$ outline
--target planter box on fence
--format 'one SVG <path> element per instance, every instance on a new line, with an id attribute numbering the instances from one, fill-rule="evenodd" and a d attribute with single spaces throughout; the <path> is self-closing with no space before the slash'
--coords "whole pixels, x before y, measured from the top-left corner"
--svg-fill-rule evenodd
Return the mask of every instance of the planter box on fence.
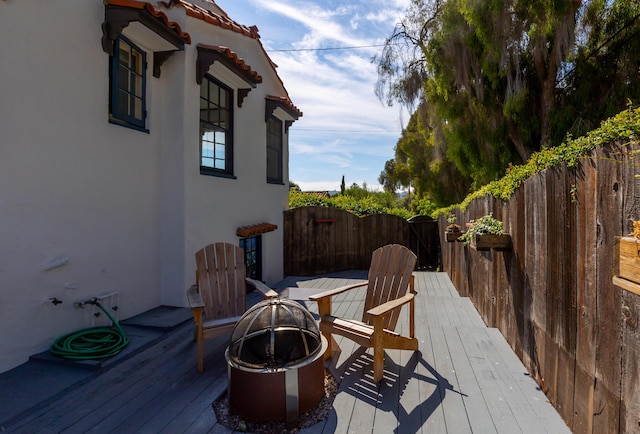
<path id="1" fill-rule="evenodd" d="M 449 242 L 455 242 L 463 233 L 464 232 L 458 231 L 446 231 L 445 233 L 446 241 Z"/>
<path id="2" fill-rule="evenodd" d="M 624 289 L 635 293 L 640 294 L 640 240 L 633 237 L 622 237 L 616 240 L 615 267 L 615 275 L 612 280 L 614 284 Z"/>
<path id="3" fill-rule="evenodd" d="M 501 250 L 507 250 L 511 248 L 511 236 L 508 234 L 497 235 L 487 234 L 480 234 L 471 239 L 470 247 L 474 249 L 479 251 L 492 249 Z"/>

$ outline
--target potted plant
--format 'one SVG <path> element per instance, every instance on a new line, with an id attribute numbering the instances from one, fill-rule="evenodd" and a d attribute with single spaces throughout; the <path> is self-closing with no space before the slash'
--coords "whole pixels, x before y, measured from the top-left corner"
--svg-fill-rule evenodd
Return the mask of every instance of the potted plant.
<path id="1" fill-rule="evenodd" d="M 447 218 L 449 225 L 445 229 L 445 237 L 447 242 L 453 242 L 457 240 L 462 234 L 461 227 L 455 223 L 457 217 L 451 212 Z"/>
<path id="2" fill-rule="evenodd" d="M 463 241 L 465 245 L 469 245 L 476 250 L 487 250 L 491 249 L 504 250 L 509 249 L 511 245 L 511 235 L 505 234 L 502 222 L 494 218 L 491 213 L 480 218 L 473 220 L 467 223 L 468 229 L 458 240 Z"/>

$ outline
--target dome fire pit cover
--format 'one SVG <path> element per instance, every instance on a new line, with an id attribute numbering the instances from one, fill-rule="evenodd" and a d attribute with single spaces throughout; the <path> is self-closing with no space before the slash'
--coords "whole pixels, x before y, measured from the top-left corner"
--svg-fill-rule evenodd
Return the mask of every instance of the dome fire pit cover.
<path id="1" fill-rule="evenodd" d="M 229 362 L 248 368 L 259 369 L 276 370 L 294 365 L 312 357 L 320 350 L 322 342 L 320 332 L 317 323 L 309 311 L 296 301 L 276 299 L 264 300 L 250 308 L 238 321 L 231 336 L 229 347 Z"/>

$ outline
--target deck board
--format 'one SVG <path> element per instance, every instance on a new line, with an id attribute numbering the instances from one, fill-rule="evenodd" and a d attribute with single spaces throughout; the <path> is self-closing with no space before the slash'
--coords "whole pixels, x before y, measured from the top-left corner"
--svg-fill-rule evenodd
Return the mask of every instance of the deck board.
<path id="1" fill-rule="evenodd" d="M 419 400 L 418 409 L 421 419 L 421 431 L 425 433 L 446 433 L 446 426 L 440 391 L 439 378 L 433 375 L 435 363 L 431 334 L 427 332 L 430 322 L 434 321 L 433 316 L 426 314 L 430 307 L 428 303 L 421 303 L 422 295 L 417 301 L 415 306 L 416 312 L 416 327 L 419 344 L 420 352 L 415 354 L 415 374 L 409 369 L 405 369 L 406 375 L 411 377 L 412 381 L 418 384 Z M 416 411 L 407 406 L 405 412 L 412 413 Z"/>
<path id="2" fill-rule="evenodd" d="M 339 391 L 327 420 L 303 430 L 302 434 L 387 432 L 394 433 L 549 432 L 554 433 L 570 432 L 497 329 L 487 328 L 468 298 L 459 297 L 446 273 L 416 271 L 416 333 L 420 350 L 416 352 L 393 350 L 386 351 L 384 379 L 378 385 L 372 382 L 372 352 L 361 348 L 348 339 L 337 337 L 340 352 L 327 364 L 340 382 Z M 223 355 L 228 336 L 205 343 L 205 373 L 199 374 L 196 369 L 196 351 L 191 324 L 185 324 L 167 334 L 167 338 L 122 362 L 115 367 L 41 405 L 34 405 L 30 412 L 3 429 L 7 432 L 61 432 L 212 433 L 230 433 L 228 429 L 218 423 L 210 405 L 226 391 L 226 363 Z M 349 271 L 312 278 L 288 277 L 277 285 L 277 291 L 292 286 L 327 289 L 366 280 L 365 271 Z M 364 288 L 334 297 L 334 315 L 360 319 L 365 293 Z M 404 307 L 398 329 L 406 333 L 408 313 Z M 247 296 L 251 305 L 260 299 L 255 291 Z M 313 302 L 301 301 L 316 315 L 317 307 Z"/>
<path id="3" fill-rule="evenodd" d="M 466 353 L 463 343 L 460 336 L 460 332 L 466 333 L 468 329 L 466 328 L 459 329 L 455 328 L 443 328 L 443 332 L 448 344 L 449 349 L 452 359 L 456 382 L 451 393 L 460 394 L 464 403 L 467 422 L 472 432 L 478 432 L 495 433 L 496 429 L 487 406 L 479 384 Z"/>

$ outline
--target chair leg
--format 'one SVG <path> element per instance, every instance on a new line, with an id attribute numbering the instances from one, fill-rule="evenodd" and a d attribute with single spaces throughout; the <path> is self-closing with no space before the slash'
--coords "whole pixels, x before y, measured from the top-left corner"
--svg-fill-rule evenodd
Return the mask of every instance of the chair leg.
<path id="1" fill-rule="evenodd" d="M 372 344 L 374 352 L 374 374 L 373 376 L 375 384 L 382 380 L 384 373 L 384 347 L 383 334 L 382 317 L 378 316 L 374 318 L 374 332 L 372 338 Z"/>
<path id="2" fill-rule="evenodd" d="M 384 348 L 380 347 L 374 347 L 374 355 L 373 378 L 375 383 L 379 383 L 383 379 L 384 373 Z"/>
<path id="3" fill-rule="evenodd" d="M 202 373 L 204 369 L 203 364 L 203 331 L 201 327 L 198 327 L 197 332 L 198 360 L 198 370 L 201 374 Z"/>
<path id="4" fill-rule="evenodd" d="M 322 332 L 322 334 L 325 338 L 326 339 L 328 344 L 324 354 L 324 360 L 328 360 L 332 357 L 333 351 L 336 345 L 335 341 L 332 334 L 328 333 Z"/>

